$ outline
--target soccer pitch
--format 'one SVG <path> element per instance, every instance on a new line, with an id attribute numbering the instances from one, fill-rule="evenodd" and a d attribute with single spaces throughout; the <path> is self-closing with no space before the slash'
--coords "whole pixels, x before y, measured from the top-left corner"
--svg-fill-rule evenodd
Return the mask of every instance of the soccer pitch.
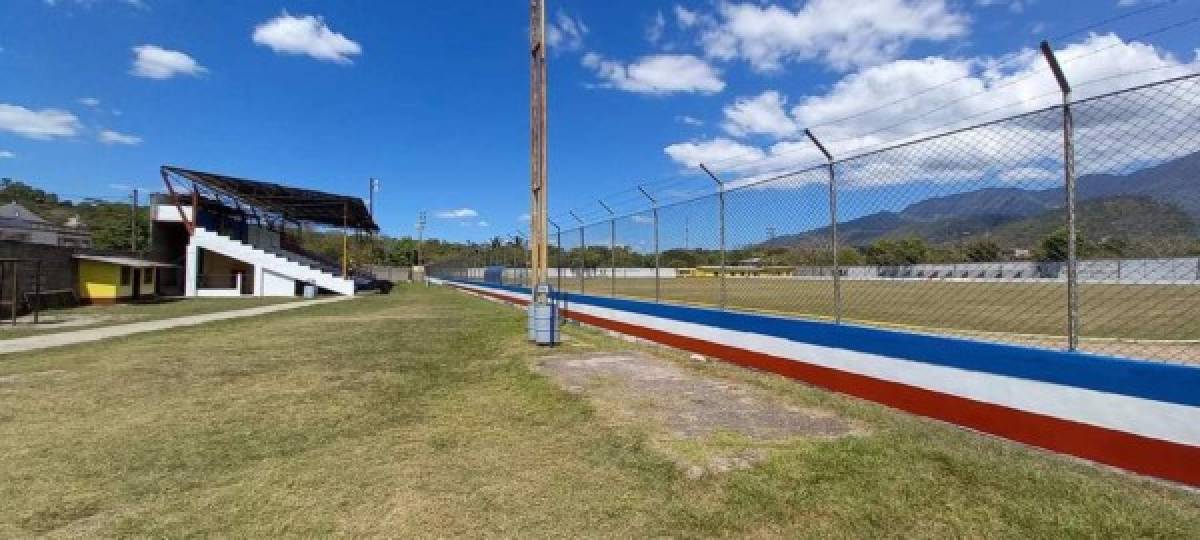
<path id="1" fill-rule="evenodd" d="M 935 280 L 842 280 L 841 285 L 843 304 L 843 321 L 924 332 L 974 336 L 994 340 L 1062 348 L 1066 343 L 1066 284 L 1059 282 L 982 282 Z M 1194 306 L 1200 299 L 1200 285 L 1148 285 L 1084 284 L 1080 286 L 1081 345 L 1085 350 L 1156 359 L 1194 360 L 1200 351 L 1200 319 L 1195 317 Z M 730 278 L 726 280 L 725 305 L 731 309 L 761 311 L 827 320 L 834 319 L 833 281 L 777 278 Z M 720 306 L 721 286 L 717 278 L 672 278 L 660 280 L 661 301 Z M 602 278 L 588 278 L 583 284 L 584 293 L 655 299 L 655 280 L 651 278 Z M 560 285 L 565 292 L 580 292 L 580 280 L 564 278 Z"/>
<path id="2" fill-rule="evenodd" d="M 0 499 L 0 537 L 488 537 L 929 537 L 1195 537 L 1200 527 L 1200 499 L 1193 493 L 902 413 L 770 374 L 716 362 L 696 362 L 686 354 L 624 342 L 585 328 L 567 326 L 568 341 L 551 352 L 526 343 L 523 313 L 445 288 L 402 285 L 390 294 L 319 305 L 237 321 L 224 321 L 12 356 L 0 369 Z M 683 437 L 658 420 L 659 411 L 633 399 L 626 404 L 644 414 L 622 417 L 594 393 L 610 387 L 608 378 L 586 393 L 572 392 L 540 371 L 558 355 L 577 358 L 636 351 L 653 356 L 675 371 L 722 388 L 738 387 L 780 410 L 819 413 L 854 426 L 853 433 L 835 437 L 753 437 L 722 432 Z M 731 455 L 754 455 L 754 463 L 693 478 L 685 465 Z M 741 410 L 736 400 L 698 403 L 713 411 Z"/>

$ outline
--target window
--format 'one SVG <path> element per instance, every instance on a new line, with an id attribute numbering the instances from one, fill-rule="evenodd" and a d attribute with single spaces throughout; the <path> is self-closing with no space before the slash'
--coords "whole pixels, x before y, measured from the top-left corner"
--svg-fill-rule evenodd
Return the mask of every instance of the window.
<path id="1" fill-rule="evenodd" d="M 120 273 L 120 285 L 127 286 L 131 284 L 131 268 L 122 266 Z"/>
<path id="2" fill-rule="evenodd" d="M 147 285 L 152 284 L 154 280 L 154 268 L 145 268 L 142 270 L 143 284 Z"/>

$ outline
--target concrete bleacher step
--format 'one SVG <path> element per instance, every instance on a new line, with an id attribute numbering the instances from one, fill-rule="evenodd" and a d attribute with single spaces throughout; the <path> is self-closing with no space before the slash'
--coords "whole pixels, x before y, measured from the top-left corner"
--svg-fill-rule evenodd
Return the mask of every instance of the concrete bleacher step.
<path id="1" fill-rule="evenodd" d="M 322 288 L 342 294 L 354 294 L 354 282 L 326 270 L 310 266 L 232 238 L 201 228 L 197 226 L 193 241 L 197 242 L 198 246 L 251 264 L 260 265 L 266 270 L 298 281 L 311 282 Z"/>

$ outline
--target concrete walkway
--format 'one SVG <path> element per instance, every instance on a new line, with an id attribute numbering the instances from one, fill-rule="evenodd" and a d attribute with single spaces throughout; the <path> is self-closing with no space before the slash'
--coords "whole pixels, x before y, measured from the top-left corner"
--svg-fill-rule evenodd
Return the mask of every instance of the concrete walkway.
<path id="1" fill-rule="evenodd" d="M 0 340 L 0 355 L 23 352 L 96 341 L 116 337 L 167 329 L 190 326 L 216 321 L 246 317 L 353 299 L 345 295 L 329 298 L 290 302 L 250 308 L 117 325 L 4 340 Z"/>

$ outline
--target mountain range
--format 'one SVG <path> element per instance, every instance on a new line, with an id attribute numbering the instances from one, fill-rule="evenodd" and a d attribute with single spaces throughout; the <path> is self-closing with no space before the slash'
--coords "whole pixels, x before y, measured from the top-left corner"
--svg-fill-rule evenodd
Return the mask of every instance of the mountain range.
<path id="1" fill-rule="evenodd" d="M 1003 247 L 1031 247 L 1040 237 L 1063 224 L 1065 200 L 1063 188 L 1032 190 L 1011 187 L 991 187 L 927 199 L 912 204 L 899 211 L 882 211 L 838 224 L 839 242 L 853 246 L 866 246 L 879 239 L 917 236 L 932 244 L 954 243 L 966 238 L 990 237 Z M 1195 237 L 1200 219 L 1200 151 L 1125 175 L 1089 174 L 1077 178 L 1077 213 L 1081 233 L 1097 239 L 1115 235 L 1130 240 L 1152 236 Z M 795 234 L 778 236 L 765 245 L 779 247 L 814 247 L 826 244 L 829 232 L 828 226 Z"/>

